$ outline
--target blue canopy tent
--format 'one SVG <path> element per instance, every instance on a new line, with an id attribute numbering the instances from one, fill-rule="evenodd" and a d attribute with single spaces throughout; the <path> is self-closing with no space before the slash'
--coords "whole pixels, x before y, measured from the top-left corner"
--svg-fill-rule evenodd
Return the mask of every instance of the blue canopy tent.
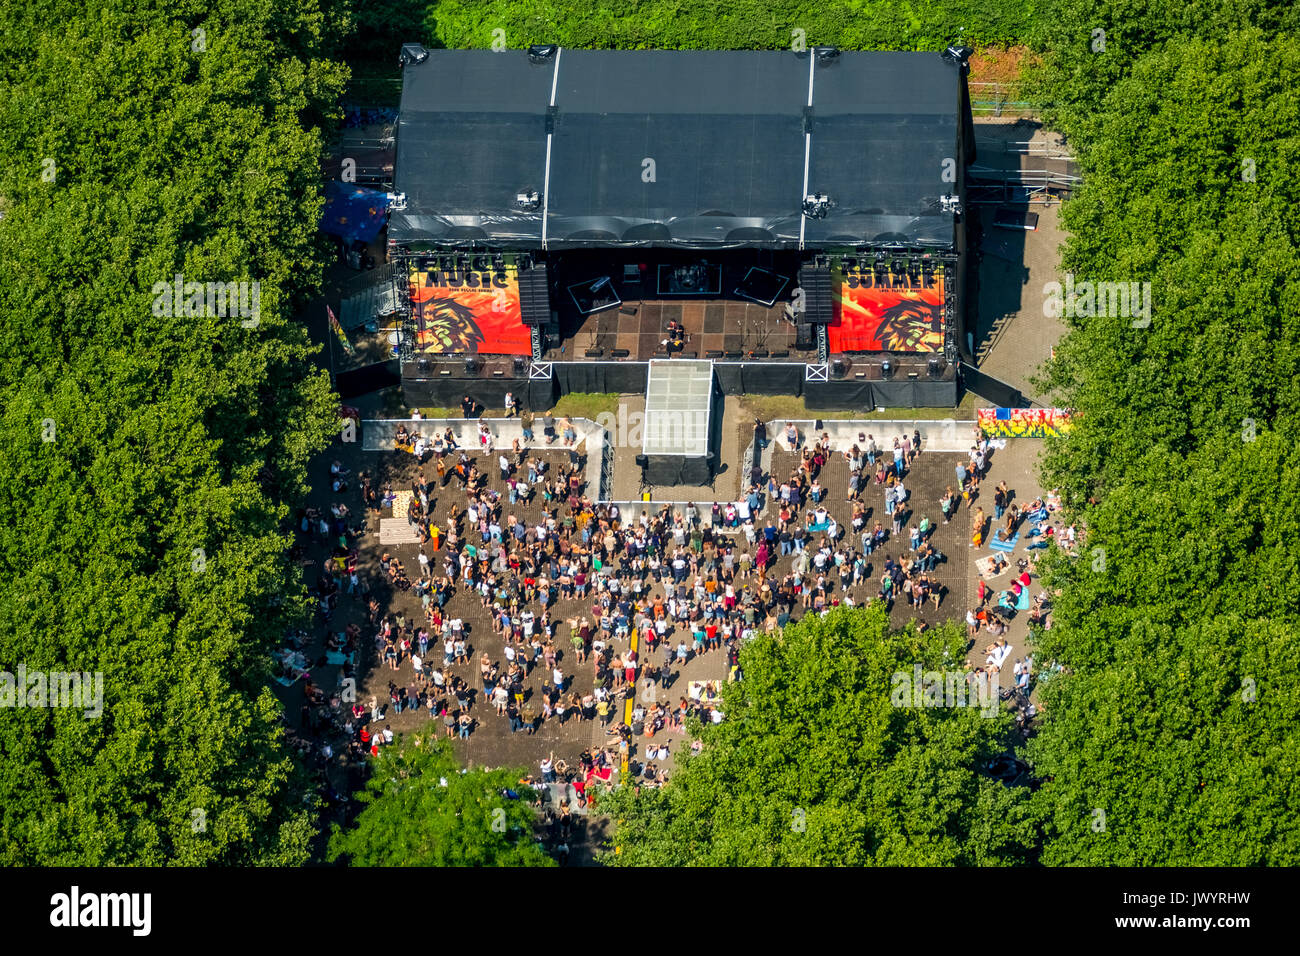
<path id="1" fill-rule="evenodd" d="M 337 181 L 329 181 L 325 186 L 326 203 L 322 215 L 320 230 L 327 234 L 339 236 L 348 241 L 358 240 L 368 242 L 374 239 L 386 225 L 390 201 L 388 193 Z"/>

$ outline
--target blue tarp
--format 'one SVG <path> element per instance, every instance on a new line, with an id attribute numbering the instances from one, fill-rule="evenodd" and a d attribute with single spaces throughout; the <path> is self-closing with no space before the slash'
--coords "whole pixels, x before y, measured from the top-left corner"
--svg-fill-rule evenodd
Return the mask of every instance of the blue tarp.
<path id="1" fill-rule="evenodd" d="M 387 221 L 389 200 L 385 192 L 336 181 L 331 181 L 325 184 L 325 203 L 320 228 L 322 232 L 349 240 L 360 240 L 368 242 L 374 239 L 384 227 Z"/>

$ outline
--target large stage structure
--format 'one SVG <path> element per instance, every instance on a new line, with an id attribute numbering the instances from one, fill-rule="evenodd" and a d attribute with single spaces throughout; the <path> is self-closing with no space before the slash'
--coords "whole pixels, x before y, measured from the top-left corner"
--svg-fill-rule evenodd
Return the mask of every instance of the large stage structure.
<path id="1" fill-rule="evenodd" d="M 404 289 L 398 355 L 407 404 L 449 406 L 466 393 L 497 407 L 508 390 L 529 407 L 546 408 L 568 391 L 632 392 L 646 389 L 652 361 L 711 361 L 713 379 L 722 391 L 803 395 L 812 408 L 949 407 L 959 399 L 958 362 L 963 330 L 965 174 L 974 154 L 964 47 L 937 53 L 859 53 L 820 48 L 807 51 L 588 51 L 545 46 L 519 52 L 430 50 L 411 44 L 402 50 L 403 76 L 387 254 Z"/>

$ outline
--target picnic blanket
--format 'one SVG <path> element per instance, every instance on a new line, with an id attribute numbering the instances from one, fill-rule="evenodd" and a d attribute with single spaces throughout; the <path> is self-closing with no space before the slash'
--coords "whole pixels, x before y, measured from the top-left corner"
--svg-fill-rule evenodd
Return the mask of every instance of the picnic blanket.
<path id="1" fill-rule="evenodd" d="M 721 681 L 717 680 L 707 681 L 689 681 L 688 686 L 688 695 L 691 700 L 701 701 L 708 703 L 716 701 L 720 697 L 721 689 Z"/>
<path id="2" fill-rule="evenodd" d="M 385 544 L 419 543 L 419 534 L 406 518 L 381 518 L 379 535 L 380 543 Z"/>
<path id="3" fill-rule="evenodd" d="M 1017 532 L 1005 541 L 1000 540 L 996 532 L 989 537 L 988 545 L 992 550 L 1006 552 L 1013 552 L 1020 537 L 1020 532 Z"/>
<path id="4" fill-rule="evenodd" d="M 1023 588 L 1019 597 L 1013 604 L 1010 591 L 1002 591 L 999 601 L 999 606 L 1008 609 L 1014 609 L 1020 611 L 1027 611 L 1030 606 L 1030 593 L 1028 588 Z"/>
<path id="5" fill-rule="evenodd" d="M 398 491 L 393 502 L 393 508 L 392 517 L 406 519 L 410 503 L 413 497 L 413 492 L 407 490 L 405 491 Z"/>
<path id="6" fill-rule="evenodd" d="M 997 647 L 990 653 L 986 659 L 986 663 L 994 667 L 1000 668 L 1013 651 L 1013 645 L 1008 644 L 1004 646 Z"/>

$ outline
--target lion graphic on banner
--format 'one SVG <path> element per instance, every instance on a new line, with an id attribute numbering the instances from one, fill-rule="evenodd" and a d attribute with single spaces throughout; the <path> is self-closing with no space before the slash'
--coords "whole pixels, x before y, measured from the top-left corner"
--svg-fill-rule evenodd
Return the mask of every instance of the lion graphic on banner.
<path id="1" fill-rule="evenodd" d="M 884 310 L 881 320 L 874 331 L 874 337 L 885 351 L 902 351 L 938 352 L 944 350 L 943 307 L 925 301 L 907 300 Z"/>
<path id="2" fill-rule="evenodd" d="M 421 348 L 437 352 L 478 352 L 484 336 L 475 319 L 475 310 L 470 306 L 451 298 L 440 298 L 427 301 L 420 306 L 420 318 L 425 325 L 419 336 Z"/>

